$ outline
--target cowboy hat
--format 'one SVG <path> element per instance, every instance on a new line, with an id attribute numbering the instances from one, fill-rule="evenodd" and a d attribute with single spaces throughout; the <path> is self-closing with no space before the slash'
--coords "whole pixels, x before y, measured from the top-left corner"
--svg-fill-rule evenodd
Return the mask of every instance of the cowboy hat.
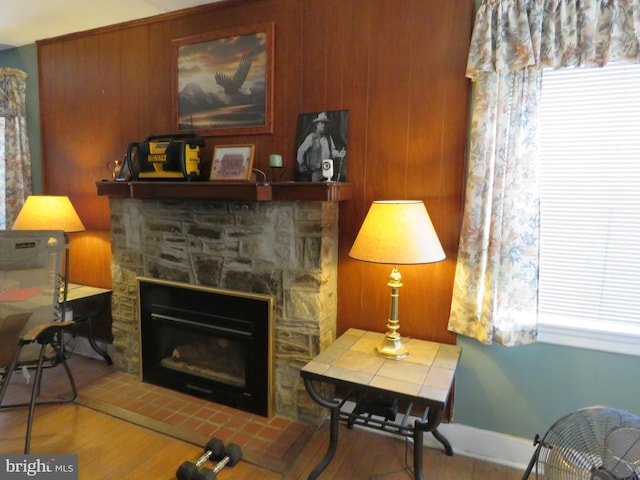
<path id="1" fill-rule="evenodd" d="M 321 112 L 313 121 L 314 124 L 320 122 L 328 123 L 329 121 L 329 120 L 325 112 Z"/>

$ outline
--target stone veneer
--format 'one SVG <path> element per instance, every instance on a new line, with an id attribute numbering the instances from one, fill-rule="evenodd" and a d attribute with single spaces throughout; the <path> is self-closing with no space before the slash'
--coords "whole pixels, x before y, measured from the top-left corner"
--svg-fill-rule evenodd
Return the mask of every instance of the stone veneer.
<path id="1" fill-rule="evenodd" d="M 303 365 L 335 340 L 337 304 L 338 204 L 334 202 L 299 201 L 283 202 L 258 202 L 179 200 L 146 200 L 111 197 L 110 201 L 112 254 L 114 363 L 117 369 L 134 374 L 139 374 L 139 323 L 136 290 L 136 277 L 143 276 L 212 287 L 275 295 L 276 315 L 274 353 L 274 409 L 277 414 L 316 424 L 324 414 L 304 391 L 299 372 Z"/>

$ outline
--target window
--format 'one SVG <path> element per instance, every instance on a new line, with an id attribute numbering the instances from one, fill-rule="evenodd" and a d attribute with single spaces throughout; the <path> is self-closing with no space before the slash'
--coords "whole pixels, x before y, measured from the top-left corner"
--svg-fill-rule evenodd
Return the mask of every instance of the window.
<path id="1" fill-rule="evenodd" d="M 640 355 L 640 93 L 640 65 L 610 65 L 604 68 L 567 69 L 544 72 L 543 77 L 538 136 L 539 143 L 541 215 L 539 311 L 540 315 L 540 341 Z"/>

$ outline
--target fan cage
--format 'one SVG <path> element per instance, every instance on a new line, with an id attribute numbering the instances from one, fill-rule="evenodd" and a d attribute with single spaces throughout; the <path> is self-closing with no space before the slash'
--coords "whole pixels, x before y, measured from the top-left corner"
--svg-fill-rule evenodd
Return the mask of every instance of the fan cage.
<path id="1" fill-rule="evenodd" d="M 568 414 L 556 421 L 547 432 L 538 446 L 535 468 L 536 479 L 557 480 L 640 480 L 640 417 L 626 411 L 605 407 L 588 407 Z"/>

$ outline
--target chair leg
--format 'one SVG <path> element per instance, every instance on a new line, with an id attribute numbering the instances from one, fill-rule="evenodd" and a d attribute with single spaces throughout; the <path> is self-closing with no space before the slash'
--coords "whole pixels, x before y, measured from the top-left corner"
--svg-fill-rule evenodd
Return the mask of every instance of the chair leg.
<path id="1" fill-rule="evenodd" d="M 37 397 L 39 396 L 41 380 L 42 380 L 42 365 L 44 360 L 44 356 L 47 344 L 45 343 L 41 345 L 34 382 L 32 388 L 31 400 L 29 406 L 24 453 L 29 454 L 33 418 L 36 404 Z"/>
<path id="2" fill-rule="evenodd" d="M 77 395 L 77 388 L 72 373 L 64 355 L 62 348 L 58 344 L 52 343 L 51 345 L 55 352 L 57 356 L 58 360 L 63 366 L 67 375 L 72 391 L 72 397 L 64 401 L 64 403 L 72 402 L 76 399 Z"/>
<path id="3" fill-rule="evenodd" d="M 49 405 L 73 402 L 77 397 L 77 387 L 70 368 L 60 347 L 55 342 L 45 341 L 40 343 L 40 350 L 37 363 L 35 376 L 31 392 L 31 397 L 29 403 L 19 404 L 2 405 L 12 375 L 16 370 L 24 343 L 20 343 L 19 347 L 10 366 L 6 370 L 0 385 L 0 409 L 23 407 L 29 406 L 24 453 L 29 454 L 33 419 L 36 405 Z M 37 402 L 40 392 L 43 374 L 46 349 L 50 344 L 56 354 L 57 360 L 64 367 L 72 392 L 72 396 L 66 400 Z"/>

